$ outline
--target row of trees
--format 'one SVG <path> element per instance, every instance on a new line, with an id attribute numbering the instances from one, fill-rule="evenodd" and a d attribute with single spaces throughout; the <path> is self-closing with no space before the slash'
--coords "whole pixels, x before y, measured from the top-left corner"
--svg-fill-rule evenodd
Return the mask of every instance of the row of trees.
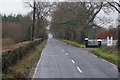
<path id="1" fill-rule="evenodd" d="M 95 38 L 97 36 L 96 34 L 102 30 L 104 29 L 98 26 L 94 23 L 94 20 L 96 16 L 100 11 L 101 10 L 103 5 L 105 5 L 101 2 L 93 3 L 94 2 L 89 3 L 81 2 L 64 2 L 62 3 L 58 3 L 58 4 L 55 11 L 54 11 L 52 15 L 51 30 L 55 37 L 63 38 L 66 39 L 82 43 L 84 42 L 85 37 Z"/>
<path id="2" fill-rule="evenodd" d="M 102 10 L 107 15 L 109 15 L 109 13 L 116 11 L 119 13 L 119 8 L 118 10 L 119 4 L 120 3 L 114 2 L 60 2 L 62 3 L 58 3 L 55 10 L 54 10 L 52 14 L 51 31 L 54 35 L 54 37 L 62 38 L 74 41 L 83 43 L 86 36 L 87 37 L 92 38 L 96 38 L 97 34 L 98 33 L 105 30 L 104 29 L 104 28 L 98 26 L 97 24 L 101 24 L 101 26 L 106 25 L 112 23 L 112 20 L 105 18 L 98 17 L 97 14 Z"/>

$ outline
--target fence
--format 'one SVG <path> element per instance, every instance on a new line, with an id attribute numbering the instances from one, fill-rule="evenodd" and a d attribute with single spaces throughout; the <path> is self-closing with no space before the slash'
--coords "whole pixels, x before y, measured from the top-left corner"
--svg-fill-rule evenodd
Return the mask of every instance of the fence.
<path id="1" fill-rule="evenodd" d="M 98 41 L 96 40 L 91 39 L 89 40 L 88 41 L 88 45 L 98 45 Z"/>
<path id="2" fill-rule="evenodd" d="M 117 45 L 117 41 L 119 40 L 113 40 L 113 37 L 107 37 L 107 39 L 100 39 L 94 40 L 96 39 L 91 39 L 85 38 L 85 46 L 88 47 L 92 47 L 96 48 L 102 46 L 116 46 Z"/>
<path id="3" fill-rule="evenodd" d="M 107 39 L 102 39 L 102 44 L 101 42 L 102 46 L 116 46 L 117 45 L 117 41 L 119 40 L 113 40 L 113 37 L 107 37 Z"/>
<path id="4" fill-rule="evenodd" d="M 96 40 L 85 38 L 85 44 L 86 48 L 92 47 L 93 48 L 97 48 L 101 46 L 101 41 L 103 40 L 100 39 Z"/>

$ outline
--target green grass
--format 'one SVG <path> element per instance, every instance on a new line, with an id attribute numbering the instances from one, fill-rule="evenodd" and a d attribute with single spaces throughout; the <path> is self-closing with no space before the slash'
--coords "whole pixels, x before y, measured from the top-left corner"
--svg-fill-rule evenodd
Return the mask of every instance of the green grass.
<path id="1" fill-rule="evenodd" d="M 118 65 L 118 57 L 119 56 L 115 55 L 115 53 L 110 53 L 112 54 L 105 52 L 104 52 L 99 48 L 91 51 L 92 53 L 93 54 L 106 60 L 116 65 Z"/>
<path id="2" fill-rule="evenodd" d="M 64 42 L 70 45 L 82 48 L 85 48 L 85 45 L 83 44 L 79 44 L 73 41 L 65 40 L 61 39 L 57 39 Z"/>
<path id="3" fill-rule="evenodd" d="M 12 78 L 28 78 L 30 71 L 34 64 L 37 63 L 38 59 L 39 60 L 42 50 L 44 47 L 46 43 L 46 41 L 44 41 L 39 45 L 37 46 L 33 49 L 28 52 L 21 60 L 17 61 L 17 63 L 13 66 L 9 67 L 7 75 L 7 77 Z M 33 70 L 32 73 L 34 73 Z"/>

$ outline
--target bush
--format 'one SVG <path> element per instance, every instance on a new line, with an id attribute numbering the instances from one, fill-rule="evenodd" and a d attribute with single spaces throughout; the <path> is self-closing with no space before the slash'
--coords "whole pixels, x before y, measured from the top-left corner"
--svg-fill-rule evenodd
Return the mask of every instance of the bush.
<path id="1" fill-rule="evenodd" d="M 36 39 L 38 40 L 31 41 L 28 43 L 24 43 L 24 45 L 20 46 L 10 50 L 6 51 L 5 50 L 2 54 L 2 69 L 3 73 L 6 73 L 7 72 L 7 68 L 12 65 L 16 63 L 17 61 L 18 60 L 22 58 L 22 57 L 26 55 L 26 53 L 29 49 L 34 47 L 36 45 L 41 43 L 42 39 Z"/>

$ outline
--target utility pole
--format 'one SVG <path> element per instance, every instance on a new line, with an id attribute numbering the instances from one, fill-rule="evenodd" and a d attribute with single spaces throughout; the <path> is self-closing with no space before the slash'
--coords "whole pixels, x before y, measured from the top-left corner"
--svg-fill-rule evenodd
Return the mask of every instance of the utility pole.
<path id="1" fill-rule="evenodd" d="M 35 0 L 34 0 L 33 13 L 33 19 L 32 32 L 32 42 L 34 39 L 34 31 L 35 19 L 35 8 L 36 10 L 35 4 Z"/>
<path id="2" fill-rule="evenodd" d="M 118 47 L 118 72 L 119 70 L 118 75 L 119 80 L 120 80 L 120 11 L 118 14 L 118 45 L 117 43 Z M 118 10 L 120 10 L 120 5 L 118 6 Z M 119 0 L 118 4 L 120 4 L 120 2 Z"/>

